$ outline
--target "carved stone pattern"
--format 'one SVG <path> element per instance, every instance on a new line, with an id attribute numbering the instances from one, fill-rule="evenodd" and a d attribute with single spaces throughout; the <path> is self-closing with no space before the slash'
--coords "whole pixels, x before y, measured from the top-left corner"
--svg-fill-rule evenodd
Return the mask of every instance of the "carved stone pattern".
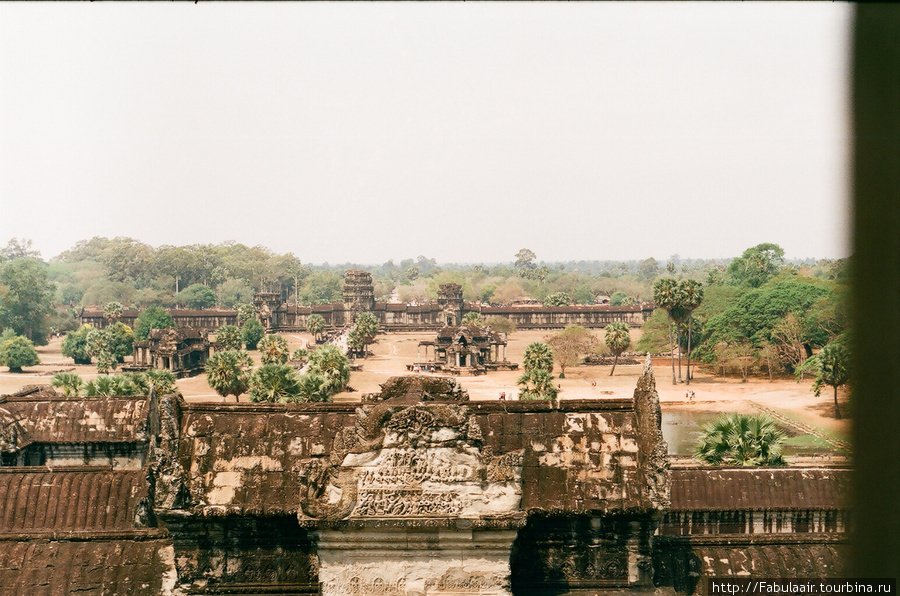
<path id="1" fill-rule="evenodd" d="M 373 579 L 362 578 L 358 576 L 354 576 L 349 578 L 341 578 L 326 582 L 323 587 L 322 593 L 331 594 L 345 594 L 349 595 L 356 594 L 368 595 L 403 596 L 407 593 L 405 582 L 405 578 L 401 578 L 395 582 L 389 582 L 377 577 Z"/>
<path id="2" fill-rule="evenodd" d="M 487 482 L 504 482 L 517 480 L 520 476 L 524 458 L 524 450 L 507 453 L 498 457 L 494 457 L 489 460 L 487 471 Z"/>
<path id="3" fill-rule="evenodd" d="M 461 509 L 459 494 L 455 491 L 424 491 L 420 489 L 394 489 L 368 490 L 359 494 L 357 507 L 353 514 L 359 516 L 411 516 L 450 515 L 458 513 Z"/>

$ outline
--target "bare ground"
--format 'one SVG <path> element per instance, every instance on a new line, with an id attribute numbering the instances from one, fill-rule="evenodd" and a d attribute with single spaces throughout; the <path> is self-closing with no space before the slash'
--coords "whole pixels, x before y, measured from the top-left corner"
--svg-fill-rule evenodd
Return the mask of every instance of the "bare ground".
<path id="1" fill-rule="evenodd" d="M 751 379 L 743 384 L 739 378 L 720 378 L 701 368 L 695 369 L 695 377 L 690 386 L 695 393 L 694 402 L 687 402 L 685 383 L 673 385 L 670 361 L 666 358 L 654 358 L 653 363 L 662 409 L 725 412 L 756 413 L 755 404 L 774 410 L 792 419 L 845 439 L 850 435 L 850 421 L 834 419 L 833 394 L 829 387 L 817 398 L 811 391 L 811 379 L 799 383 L 791 379 Z M 418 341 L 433 338 L 433 333 L 393 333 L 379 336 L 368 358 L 358 360 L 362 365 L 362 371 L 352 373 L 350 384 L 354 391 L 335 395 L 335 401 L 348 402 L 357 401 L 361 393 L 378 391 L 380 383 L 395 375 L 409 374 L 405 366 L 416 359 Z M 561 399 L 610 398 L 631 398 L 642 367 L 638 365 L 618 365 L 612 378 L 609 366 L 580 366 L 567 369 L 565 379 L 558 379 Z M 0 372 L 0 394 L 12 393 L 29 384 L 49 384 L 53 374 L 63 370 L 76 372 L 87 380 L 97 376 L 95 366 L 77 366 L 60 354 L 61 339 L 52 339 L 49 345 L 38 348 L 42 363 L 19 374 Z M 497 399 L 500 393 L 505 391 L 508 399 L 515 399 L 519 371 L 503 371 L 474 377 L 460 377 L 459 381 L 468 391 L 473 400 Z M 221 397 L 207 385 L 205 375 L 178 380 L 178 387 L 188 401 L 222 401 Z M 542 331 L 518 331 L 509 337 L 508 358 L 519 363 L 524 349 L 530 342 L 543 340 L 547 333 Z M 285 333 L 292 350 L 312 343 L 312 337 L 304 333 Z M 847 414 L 847 393 L 842 390 L 839 395 L 842 413 Z M 258 353 L 253 352 L 254 360 L 258 363 Z"/>

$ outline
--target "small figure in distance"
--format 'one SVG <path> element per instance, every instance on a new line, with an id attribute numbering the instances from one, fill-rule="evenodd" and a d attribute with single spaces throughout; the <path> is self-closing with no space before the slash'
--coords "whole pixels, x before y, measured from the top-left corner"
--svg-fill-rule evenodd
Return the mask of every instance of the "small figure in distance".
<path id="1" fill-rule="evenodd" d="M 505 391 L 503 392 L 501 392 L 499 397 L 499 401 L 506 401 L 506 395 Z"/>

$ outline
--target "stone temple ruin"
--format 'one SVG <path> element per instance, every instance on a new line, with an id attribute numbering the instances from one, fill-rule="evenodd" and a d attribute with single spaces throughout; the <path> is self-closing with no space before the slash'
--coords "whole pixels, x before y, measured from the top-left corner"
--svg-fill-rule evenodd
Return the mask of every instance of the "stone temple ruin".
<path id="1" fill-rule="evenodd" d="M 418 343 L 416 362 L 406 367 L 411 370 L 417 367 L 422 370 L 445 372 L 456 375 L 475 375 L 498 370 L 515 370 L 519 364 L 508 361 L 506 353 L 507 341 L 498 333 L 493 331 L 489 326 L 464 325 L 444 326 L 437 334 L 435 340 L 423 340 Z M 430 347 L 432 351 L 430 359 L 428 353 Z"/>
<path id="2" fill-rule="evenodd" d="M 464 301 L 462 287 L 454 283 L 443 284 L 439 287 L 437 300 L 423 304 L 398 304 L 376 301 L 371 274 L 365 271 L 349 270 L 345 274 L 342 302 L 304 306 L 286 303 L 281 294 L 267 292 L 255 294 L 254 305 L 259 319 L 269 331 L 305 331 L 308 318 L 314 314 L 322 315 L 329 330 L 340 329 L 351 325 L 360 312 L 371 312 L 378 320 L 382 331 L 436 331 L 445 326 L 459 325 L 466 314 L 474 312 L 486 317 L 498 316 L 510 319 L 521 329 L 562 329 L 569 325 L 581 325 L 588 328 L 601 328 L 614 321 L 623 321 L 634 327 L 640 327 L 652 313 L 654 305 L 648 302 L 636 305 L 614 306 L 607 304 L 575 305 L 556 307 L 533 305 L 491 306 Z M 215 309 L 195 310 L 171 309 L 176 327 L 190 327 L 213 332 L 224 324 L 235 325 L 238 320 L 236 311 Z M 80 315 L 80 323 L 102 328 L 108 324 L 101 308 L 84 308 Z M 120 320 L 133 328 L 138 311 L 126 310 Z"/>
<path id="3" fill-rule="evenodd" d="M 631 399 L 500 402 L 471 400 L 453 378 L 397 377 L 358 404 L 229 404 L 186 402 L 179 395 L 143 398 L 63 398 L 47 388 L 32 388 L 0 399 L 0 594 L 77 593 L 95 594 L 472 595 L 704 594 L 708 576 L 831 577 L 845 574 L 848 470 L 836 468 L 735 468 L 671 467 L 660 429 L 660 409 L 652 372 L 647 366 Z"/>

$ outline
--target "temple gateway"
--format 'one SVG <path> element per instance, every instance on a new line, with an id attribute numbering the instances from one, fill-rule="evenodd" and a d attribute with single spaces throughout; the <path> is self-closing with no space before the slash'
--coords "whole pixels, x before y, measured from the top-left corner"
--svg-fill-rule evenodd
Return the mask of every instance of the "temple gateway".
<path id="1" fill-rule="evenodd" d="M 631 399 L 540 401 L 472 401 L 452 377 L 412 376 L 391 379 L 359 404 L 230 404 L 187 402 L 179 395 L 132 398 L 66 398 L 47 387 L 33 387 L 0 400 L 0 594 L 297 595 L 500 595 L 703 594 L 709 577 L 836 577 L 846 572 L 849 470 L 840 467 L 718 468 L 671 465 L 660 429 L 660 408 L 652 371 L 647 364 Z"/>

